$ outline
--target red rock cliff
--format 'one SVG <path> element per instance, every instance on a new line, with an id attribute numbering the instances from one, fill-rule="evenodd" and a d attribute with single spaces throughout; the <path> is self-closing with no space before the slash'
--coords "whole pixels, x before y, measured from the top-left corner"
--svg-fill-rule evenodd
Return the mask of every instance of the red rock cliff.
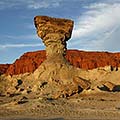
<path id="1" fill-rule="evenodd" d="M 99 67 L 103 67 L 108 65 L 120 67 L 120 53 L 116 53 L 102 52 L 89 52 L 74 50 L 68 50 L 67 53 L 66 57 L 69 62 L 75 66 L 84 69 L 91 69 Z M 19 74 L 27 72 L 32 72 L 36 69 L 37 69 L 40 64 L 46 59 L 46 54 L 44 50 L 40 51 L 30 52 L 24 54 L 12 64 L 7 67 L 9 68 L 4 69 L 2 73 L 11 74 L 9 75 Z M 2 67 L 0 67 L 0 71 L 2 71 Z"/>
<path id="2" fill-rule="evenodd" d="M 0 75 L 6 72 L 6 71 L 10 65 L 11 64 L 0 64 Z"/>

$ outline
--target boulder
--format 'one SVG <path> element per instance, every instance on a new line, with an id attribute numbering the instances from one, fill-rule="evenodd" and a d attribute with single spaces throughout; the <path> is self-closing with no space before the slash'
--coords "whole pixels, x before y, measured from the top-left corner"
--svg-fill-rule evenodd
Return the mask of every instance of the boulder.
<path id="1" fill-rule="evenodd" d="M 111 93 L 114 89 L 116 85 L 111 82 L 107 81 L 97 87 L 100 88 L 98 89 L 105 91 L 111 91 Z"/>

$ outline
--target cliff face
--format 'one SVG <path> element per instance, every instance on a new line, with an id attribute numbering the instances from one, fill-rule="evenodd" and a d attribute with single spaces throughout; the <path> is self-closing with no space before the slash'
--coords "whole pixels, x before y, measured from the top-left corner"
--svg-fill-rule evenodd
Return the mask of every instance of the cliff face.
<path id="1" fill-rule="evenodd" d="M 10 65 L 11 64 L 0 64 L 0 75 L 5 73 L 8 68 Z"/>
<path id="2" fill-rule="evenodd" d="M 66 55 L 66 59 L 74 66 L 84 69 L 93 69 L 98 67 L 102 67 L 110 65 L 116 67 L 120 67 L 120 53 L 116 53 L 102 52 L 89 52 L 74 50 L 68 50 Z M 10 65 L 0 65 L 0 73 L 2 74 L 4 73 L 12 75 L 17 74 L 21 74 L 27 72 L 32 72 L 36 69 L 37 69 L 40 64 L 46 59 L 46 53 L 43 49 L 42 51 L 29 52 L 24 54 L 12 64 Z"/>
<path id="3" fill-rule="evenodd" d="M 120 66 L 120 53 L 116 53 L 102 52 L 88 52 L 75 50 L 71 50 L 67 52 L 67 56 L 66 56 L 70 63 L 71 63 L 75 66 L 80 68 L 88 70 L 89 69 L 93 69 L 98 67 L 102 67 L 110 65 L 114 67 L 116 67 Z"/>
<path id="4" fill-rule="evenodd" d="M 28 72 L 32 72 L 37 68 L 38 68 L 39 65 L 46 59 L 46 55 L 45 51 L 37 51 L 35 52 L 29 52 L 24 54 L 12 64 L 10 65 L 8 69 L 7 69 L 5 73 L 11 75 L 18 74 L 22 74 Z"/>

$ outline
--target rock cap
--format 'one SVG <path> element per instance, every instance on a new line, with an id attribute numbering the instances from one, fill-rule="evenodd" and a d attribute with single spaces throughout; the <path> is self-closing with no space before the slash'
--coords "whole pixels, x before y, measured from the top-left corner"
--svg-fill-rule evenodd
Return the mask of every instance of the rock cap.
<path id="1" fill-rule="evenodd" d="M 35 26 L 37 29 L 37 33 L 39 37 L 43 40 L 45 39 L 46 35 L 54 33 L 55 35 L 55 33 L 64 35 L 66 42 L 69 38 L 70 39 L 72 32 L 74 22 L 72 20 L 60 18 L 55 18 L 47 16 L 37 16 L 35 17 L 34 18 L 34 22 Z"/>

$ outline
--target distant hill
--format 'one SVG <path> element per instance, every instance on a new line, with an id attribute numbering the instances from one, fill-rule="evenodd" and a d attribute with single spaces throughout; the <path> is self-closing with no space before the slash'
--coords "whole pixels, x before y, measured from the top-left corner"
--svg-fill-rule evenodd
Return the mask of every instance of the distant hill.
<path id="1" fill-rule="evenodd" d="M 68 50 L 66 55 L 66 59 L 73 65 L 79 68 L 86 69 L 86 70 L 90 69 L 94 69 L 94 68 L 107 66 L 120 67 L 120 53 L 116 53 L 102 52 L 90 52 L 86 51 L 72 50 Z M 3 74 L 3 73 L 11 75 L 18 74 L 27 73 L 25 72 L 30 72 L 30 73 L 37 69 L 40 64 L 46 59 L 46 52 L 43 50 L 40 51 L 30 52 L 25 53 L 18 59 L 12 64 L 1 64 L 0 67 L 0 73 Z"/>

